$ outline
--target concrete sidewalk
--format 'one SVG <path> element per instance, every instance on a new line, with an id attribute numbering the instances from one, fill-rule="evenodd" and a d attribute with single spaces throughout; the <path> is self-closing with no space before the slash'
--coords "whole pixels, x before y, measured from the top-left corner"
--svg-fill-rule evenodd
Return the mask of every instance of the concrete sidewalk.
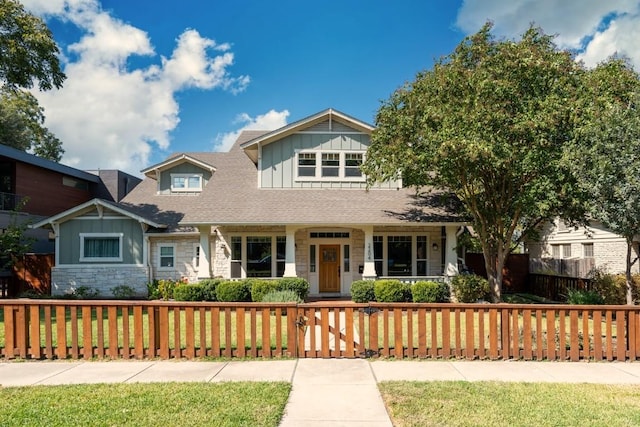
<path id="1" fill-rule="evenodd" d="M 292 389 L 281 426 L 388 426 L 392 425 L 377 387 L 377 382 L 396 380 L 421 381 L 497 381 L 626 384 L 640 384 L 640 363 L 604 362 L 540 362 L 504 361 L 396 361 L 353 359 L 300 359 L 296 360 L 234 361 L 229 362 L 187 361 L 110 361 L 106 362 L 50 361 L 0 362 L 0 383 L 2 387 L 91 383 L 272 381 L 292 382 Z"/>

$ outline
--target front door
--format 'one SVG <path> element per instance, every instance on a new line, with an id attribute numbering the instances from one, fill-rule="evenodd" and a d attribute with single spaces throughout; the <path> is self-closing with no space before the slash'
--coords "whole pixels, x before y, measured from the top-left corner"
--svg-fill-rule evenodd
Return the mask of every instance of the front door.
<path id="1" fill-rule="evenodd" d="M 326 293 L 340 293 L 340 245 L 320 245 L 319 280 L 319 291 Z"/>

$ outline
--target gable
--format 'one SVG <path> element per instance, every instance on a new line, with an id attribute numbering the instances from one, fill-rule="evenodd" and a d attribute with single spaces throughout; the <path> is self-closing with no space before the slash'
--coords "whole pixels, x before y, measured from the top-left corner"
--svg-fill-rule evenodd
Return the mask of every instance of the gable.
<path id="1" fill-rule="evenodd" d="M 158 194 L 171 194 L 178 193 L 182 194 L 189 193 L 198 193 L 202 191 L 211 179 L 213 175 L 212 170 L 207 170 L 195 164 L 188 162 L 184 162 L 171 168 L 164 170 L 159 173 L 158 186 Z M 175 185 L 180 182 L 180 186 Z M 199 179 L 200 183 L 196 183 Z M 191 187 L 189 186 L 191 182 Z"/>

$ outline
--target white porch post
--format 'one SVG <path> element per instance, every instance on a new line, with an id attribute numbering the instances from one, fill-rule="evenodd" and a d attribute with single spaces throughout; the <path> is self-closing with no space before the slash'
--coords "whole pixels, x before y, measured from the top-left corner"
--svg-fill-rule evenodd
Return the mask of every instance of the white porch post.
<path id="1" fill-rule="evenodd" d="M 365 280 L 374 280 L 377 276 L 375 268 L 374 255 L 373 228 L 373 226 L 364 226 L 363 230 L 365 234 L 364 243 L 365 246 L 364 251 L 364 265 L 362 277 Z"/>
<path id="2" fill-rule="evenodd" d="M 457 226 L 445 226 L 446 232 L 445 257 L 445 265 L 444 274 L 447 276 L 453 276 L 458 274 L 456 245 L 457 247 Z"/>
<path id="3" fill-rule="evenodd" d="M 298 227 L 286 226 L 286 246 L 285 263 L 285 267 L 283 277 L 297 277 L 296 269 L 295 250 L 295 234 L 298 229 Z"/>
<path id="4" fill-rule="evenodd" d="M 211 244 L 210 242 L 211 226 L 199 226 L 200 240 L 199 266 L 198 269 L 198 278 L 201 279 L 211 278 L 211 266 L 210 262 L 211 258 Z"/>

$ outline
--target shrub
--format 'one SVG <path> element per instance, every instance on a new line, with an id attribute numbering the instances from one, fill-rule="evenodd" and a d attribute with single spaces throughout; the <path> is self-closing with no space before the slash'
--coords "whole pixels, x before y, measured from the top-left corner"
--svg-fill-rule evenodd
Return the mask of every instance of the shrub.
<path id="1" fill-rule="evenodd" d="M 291 290 L 276 290 L 265 294 L 263 297 L 262 302 L 278 303 L 281 302 L 293 302 L 302 303 L 303 301 L 295 291 Z"/>
<path id="2" fill-rule="evenodd" d="M 162 279 L 158 281 L 158 289 L 159 297 L 164 300 L 174 299 L 174 290 L 178 283 L 175 281 L 168 279 Z"/>
<path id="3" fill-rule="evenodd" d="M 251 301 L 251 293 L 247 281 L 233 281 L 227 280 L 218 284 L 216 291 L 216 297 L 219 302 L 247 302 Z"/>
<path id="4" fill-rule="evenodd" d="M 276 291 L 280 290 L 279 285 L 279 281 L 275 280 L 254 279 L 246 280 L 251 291 L 251 300 L 254 302 L 262 302 L 265 295 L 270 293 Z"/>
<path id="5" fill-rule="evenodd" d="M 420 303 L 426 303 L 447 302 L 449 299 L 449 288 L 447 284 L 442 282 L 426 281 L 417 281 L 411 288 L 413 302 Z"/>
<path id="6" fill-rule="evenodd" d="M 408 302 L 411 298 L 411 289 L 409 284 L 406 284 L 396 279 L 377 280 L 374 285 L 374 292 L 376 301 L 381 302 Z"/>
<path id="7" fill-rule="evenodd" d="M 202 279 L 199 283 L 203 288 L 203 300 L 208 301 L 217 301 L 216 291 L 218 284 L 225 280 L 217 278 L 218 279 Z"/>
<path id="8" fill-rule="evenodd" d="M 131 286 L 125 285 L 120 285 L 110 289 L 115 299 L 130 299 L 134 297 L 135 295 L 135 291 Z"/>
<path id="9" fill-rule="evenodd" d="M 151 282 L 147 283 L 147 298 L 150 300 L 155 300 L 160 299 L 159 285 L 159 281 L 158 280 L 154 280 Z"/>
<path id="10" fill-rule="evenodd" d="M 353 302 L 360 303 L 366 303 L 371 301 L 375 301 L 375 294 L 374 287 L 375 281 L 371 280 L 359 280 L 353 282 L 351 286 L 351 298 Z"/>
<path id="11" fill-rule="evenodd" d="M 480 276 L 473 274 L 458 274 L 451 279 L 451 289 L 455 297 L 457 302 L 466 303 L 471 303 L 486 299 L 490 296 L 490 288 L 487 280 Z"/>
<path id="12" fill-rule="evenodd" d="M 78 286 L 80 287 L 69 289 L 71 290 L 60 297 L 66 299 L 96 299 L 99 294 L 98 290 L 91 288 L 87 286 Z"/>
<path id="13" fill-rule="evenodd" d="M 174 288 L 174 299 L 177 301 L 204 301 L 204 287 L 198 283 L 193 284 L 180 284 Z"/>
<path id="14" fill-rule="evenodd" d="M 605 299 L 601 295 L 594 291 L 582 290 L 569 290 L 567 296 L 567 304 L 586 305 L 600 305 L 605 304 Z"/>
<path id="15" fill-rule="evenodd" d="M 309 283 L 303 278 L 282 278 L 277 281 L 278 283 L 278 290 L 289 290 L 293 291 L 297 294 L 300 299 L 304 301 L 307 297 L 309 292 Z"/>

